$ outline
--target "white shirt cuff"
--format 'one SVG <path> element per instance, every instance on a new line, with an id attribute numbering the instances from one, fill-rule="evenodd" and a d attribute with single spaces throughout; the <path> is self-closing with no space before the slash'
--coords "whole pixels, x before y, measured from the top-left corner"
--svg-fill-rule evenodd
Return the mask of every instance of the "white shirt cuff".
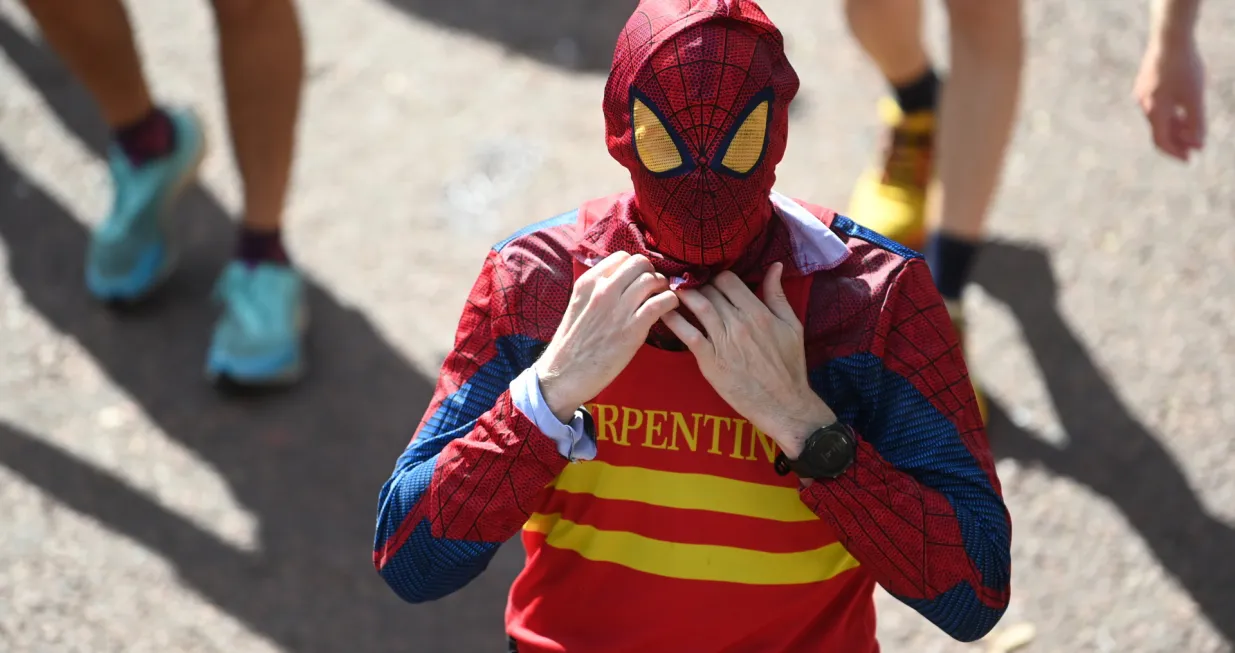
<path id="1" fill-rule="evenodd" d="M 594 459 L 597 453 L 597 443 L 585 433 L 583 416 L 576 413 L 569 424 L 564 424 L 552 413 L 544 399 L 537 374 L 534 368 L 529 367 L 513 380 L 509 386 L 512 402 L 541 432 L 556 443 L 557 449 L 562 456 L 572 461 Z"/>

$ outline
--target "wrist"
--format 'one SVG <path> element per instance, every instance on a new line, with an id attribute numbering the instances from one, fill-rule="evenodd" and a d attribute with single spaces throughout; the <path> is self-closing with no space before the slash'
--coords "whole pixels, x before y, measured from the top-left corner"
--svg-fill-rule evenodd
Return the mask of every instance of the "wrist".
<path id="1" fill-rule="evenodd" d="M 1195 28 L 1198 18 L 1199 9 L 1197 0 L 1157 0 L 1153 13 L 1151 41 L 1164 49 L 1193 45 L 1195 37 Z"/>
<path id="2" fill-rule="evenodd" d="M 782 450 L 790 460 L 796 460 L 801 453 L 807 438 L 818 429 L 832 424 L 837 421 L 836 415 L 822 399 L 812 391 L 808 391 L 798 401 L 794 402 L 794 408 L 782 414 L 781 424 L 778 426 L 776 439 Z"/>
<path id="3" fill-rule="evenodd" d="M 568 383 L 564 383 L 560 374 L 550 371 L 538 363 L 534 367 L 535 372 L 542 396 L 546 405 L 556 418 L 564 424 L 569 423 L 581 403 L 568 395 L 565 390 L 572 386 Z"/>
<path id="4" fill-rule="evenodd" d="M 1149 49 L 1158 53 L 1167 55 L 1187 50 L 1195 47 L 1195 32 L 1191 24 L 1168 23 L 1160 26 L 1151 37 Z"/>

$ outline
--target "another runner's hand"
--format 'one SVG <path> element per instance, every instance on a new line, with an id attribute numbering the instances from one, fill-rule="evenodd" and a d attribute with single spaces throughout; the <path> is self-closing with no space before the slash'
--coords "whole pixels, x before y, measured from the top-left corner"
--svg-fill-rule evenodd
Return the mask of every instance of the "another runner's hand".
<path id="1" fill-rule="evenodd" d="M 810 387 L 807 378 L 802 326 L 787 299 L 781 284 L 783 265 L 777 263 L 768 271 L 763 288 L 766 305 L 735 275 L 729 272 L 720 273 L 713 284 L 700 289 L 679 291 L 681 303 L 694 314 L 707 333 L 701 332 L 675 310 L 662 319 L 695 356 L 703 375 L 726 402 L 751 423 L 776 441 L 789 457 L 796 458 L 806 437 L 816 429 L 836 421 L 834 414 Z"/>
<path id="2" fill-rule="evenodd" d="M 545 352 L 535 364 L 545 401 L 558 418 L 566 422 L 578 407 L 598 394 L 621 373 L 646 339 L 651 328 L 664 315 L 678 306 L 678 298 L 669 288 L 668 279 L 655 271 L 649 259 L 644 256 L 619 252 L 611 255 L 576 279 L 565 315 Z"/>
<path id="3" fill-rule="evenodd" d="M 1204 109 L 1204 68 L 1194 40 L 1190 38 L 1178 39 L 1155 37 L 1147 47 L 1135 85 L 1135 95 L 1150 124 L 1153 140 L 1158 149 L 1167 155 L 1186 162 L 1193 151 L 1203 148 L 1206 124 Z"/>

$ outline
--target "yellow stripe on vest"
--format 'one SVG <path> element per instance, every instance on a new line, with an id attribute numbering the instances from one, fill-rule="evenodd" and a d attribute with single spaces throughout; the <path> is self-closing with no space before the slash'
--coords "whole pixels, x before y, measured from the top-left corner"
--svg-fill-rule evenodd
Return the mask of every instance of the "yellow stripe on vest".
<path id="1" fill-rule="evenodd" d="M 573 551 L 592 561 L 614 563 L 646 573 L 678 579 L 728 582 L 759 585 L 782 585 L 803 584 L 827 580 L 860 565 L 839 542 L 813 550 L 791 553 L 771 553 L 724 546 L 676 543 L 659 540 L 624 531 L 608 531 L 570 521 L 557 514 L 548 515 L 534 513 L 523 529 L 546 535 L 546 544 L 551 547 Z"/>
<path id="2" fill-rule="evenodd" d="M 574 493 L 588 494 L 604 499 L 633 501 L 667 508 L 700 510 L 786 522 L 812 521 L 819 518 L 803 503 L 796 488 L 772 486 L 704 474 L 669 472 L 630 466 L 617 466 L 597 461 L 589 461 L 567 466 L 551 486 L 559 490 Z"/>

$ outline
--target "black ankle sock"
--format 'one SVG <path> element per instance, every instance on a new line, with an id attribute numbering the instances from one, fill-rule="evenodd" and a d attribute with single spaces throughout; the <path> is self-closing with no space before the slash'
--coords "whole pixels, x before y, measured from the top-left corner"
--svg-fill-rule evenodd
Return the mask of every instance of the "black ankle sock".
<path id="1" fill-rule="evenodd" d="M 289 264 L 289 258 L 281 239 L 281 233 L 278 229 L 271 231 L 260 231 L 241 227 L 237 243 L 236 258 L 251 267 L 262 263 Z"/>
<path id="2" fill-rule="evenodd" d="M 939 86 L 939 79 L 933 68 L 929 68 L 922 76 L 903 85 L 893 87 L 898 105 L 904 113 L 910 113 L 933 110 L 937 106 Z"/>
<path id="3" fill-rule="evenodd" d="M 925 250 L 925 257 L 937 287 L 943 297 L 948 300 L 959 300 L 963 290 L 968 281 L 974 258 L 980 246 L 980 242 L 966 240 L 936 232 L 929 237 Z"/>
<path id="4" fill-rule="evenodd" d="M 135 122 L 121 127 L 115 130 L 114 137 L 123 152 L 134 166 L 140 166 L 149 161 L 163 157 L 172 152 L 175 146 L 175 127 L 167 113 L 161 109 L 155 107 L 147 115 Z"/>

